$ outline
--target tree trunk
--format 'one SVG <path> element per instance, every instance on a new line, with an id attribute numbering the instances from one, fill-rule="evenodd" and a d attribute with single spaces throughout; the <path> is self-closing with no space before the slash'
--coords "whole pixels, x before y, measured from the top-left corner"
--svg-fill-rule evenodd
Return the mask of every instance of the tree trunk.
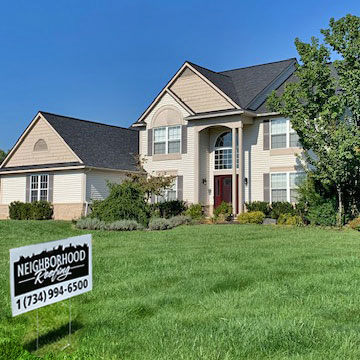
<path id="1" fill-rule="evenodd" d="M 341 227 L 343 224 L 343 196 L 342 191 L 340 186 L 337 186 L 338 204 L 338 209 L 337 222 L 337 226 Z"/>

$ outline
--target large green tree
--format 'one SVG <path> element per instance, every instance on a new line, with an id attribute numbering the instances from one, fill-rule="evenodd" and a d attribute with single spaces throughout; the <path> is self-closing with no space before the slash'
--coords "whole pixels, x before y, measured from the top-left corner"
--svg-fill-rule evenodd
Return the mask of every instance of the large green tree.
<path id="1" fill-rule="evenodd" d="M 283 93 L 279 96 L 275 91 L 268 97 L 268 104 L 271 109 L 279 112 L 290 119 L 293 129 L 297 131 L 304 149 L 303 156 L 315 179 L 328 188 L 334 188 L 337 197 L 338 213 L 338 224 L 343 223 L 344 205 L 344 199 L 347 199 L 346 206 L 351 206 L 350 202 L 354 203 L 354 195 L 359 183 L 360 155 L 360 133 L 358 125 L 360 121 L 360 17 L 348 15 L 338 20 L 330 19 L 329 28 L 321 31 L 323 43 L 313 36 L 308 44 L 296 38 L 295 43 L 300 59 L 296 72 L 297 81 L 287 84 Z M 331 63 L 332 56 L 338 59 Z"/>

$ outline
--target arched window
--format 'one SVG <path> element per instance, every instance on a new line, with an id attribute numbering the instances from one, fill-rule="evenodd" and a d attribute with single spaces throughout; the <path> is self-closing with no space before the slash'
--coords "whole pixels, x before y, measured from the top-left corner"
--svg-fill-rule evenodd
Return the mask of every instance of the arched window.
<path id="1" fill-rule="evenodd" d="M 35 144 L 33 150 L 34 152 L 43 151 L 47 151 L 48 149 L 47 143 L 43 139 L 39 139 Z"/>
<path id="2" fill-rule="evenodd" d="M 215 145 L 215 170 L 226 169 L 232 169 L 232 132 L 228 131 L 221 134 L 217 139 Z M 238 166 L 238 140 L 236 146 L 237 168 Z"/>

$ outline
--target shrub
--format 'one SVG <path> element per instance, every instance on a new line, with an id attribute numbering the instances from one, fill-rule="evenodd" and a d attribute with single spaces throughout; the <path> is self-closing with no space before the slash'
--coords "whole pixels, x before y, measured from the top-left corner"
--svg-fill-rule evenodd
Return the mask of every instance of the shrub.
<path id="1" fill-rule="evenodd" d="M 105 229 L 106 223 L 96 218 L 92 218 L 88 217 L 89 218 L 83 218 L 78 220 L 76 224 L 76 227 L 80 229 L 95 230 L 103 230 Z"/>
<path id="2" fill-rule="evenodd" d="M 204 217 L 203 210 L 201 204 L 191 204 L 186 211 L 186 215 L 191 217 L 192 219 L 196 220 L 200 220 Z"/>
<path id="3" fill-rule="evenodd" d="M 45 201 L 37 201 L 32 203 L 31 204 L 31 219 L 38 220 L 48 220 L 52 218 L 53 212 L 53 208 L 51 204 L 49 202 Z"/>
<path id="4" fill-rule="evenodd" d="M 121 220 L 108 224 L 105 226 L 107 230 L 118 231 L 127 231 L 142 230 L 143 228 L 144 227 L 136 222 L 137 221 L 131 220 Z"/>
<path id="5" fill-rule="evenodd" d="M 223 201 L 214 211 L 214 215 L 215 219 L 222 218 L 220 219 L 228 220 L 232 213 L 232 205 Z"/>
<path id="6" fill-rule="evenodd" d="M 288 214 L 295 215 L 295 209 L 293 205 L 289 202 L 273 202 L 271 205 L 271 212 L 270 214 L 271 218 L 276 219 L 278 219 L 281 214 Z"/>
<path id="7" fill-rule="evenodd" d="M 19 201 L 15 201 L 10 203 L 9 208 L 9 215 L 10 219 L 17 220 L 26 220 L 31 218 L 31 203 L 24 203 Z"/>
<path id="8" fill-rule="evenodd" d="M 358 217 L 349 222 L 349 226 L 354 230 L 360 231 L 360 217 Z"/>
<path id="9" fill-rule="evenodd" d="M 180 216 L 176 216 L 169 219 L 168 220 L 171 226 L 174 227 L 182 225 L 188 225 L 191 223 L 192 219 L 190 216 L 178 215 Z"/>
<path id="10" fill-rule="evenodd" d="M 271 208 L 269 203 L 268 202 L 260 201 L 253 201 L 255 202 L 245 203 L 247 211 L 250 212 L 252 212 L 259 211 L 265 214 L 265 216 L 269 216 L 270 214 Z"/>
<path id="11" fill-rule="evenodd" d="M 311 207 L 308 211 L 307 218 L 312 225 L 333 226 L 335 226 L 337 222 L 337 211 L 336 206 L 332 201 L 328 201 L 323 203 L 316 206 Z"/>
<path id="12" fill-rule="evenodd" d="M 158 215 L 158 216 L 169 219 L 170 217 L 181 215 L 186 209 L 186 205 L 184 201 L 178 200 L 172 200 L 170 201 L 166 201 L 157 203 L 152 205 L 153 212 L 154 210 Z"/>
<path id="13" fill-rule="evenodd" d="M 14 201 L 9 206 L 9 213 L 10 219 L 19 220 L 47 220 L 52 218 L 53 212 L 53 207 L 49 202 L 45 201 L 38 201 L 31 203 L 23 203 L 18 201 Z"/>
<path id="14" fill-rule="evenodd" d="M 277 225 L 290 225 L 299 226 L 303 225 L 303 221 L 302 217 L 298 215 L 286 214 L 281 214 L 278 219 Z"/>
<path id="15" fill-rule="evenodd" d="M 263 212 L 259 211 L 253 211 L 244 213 L 238 215 L 237 219 L 240 224 L 262 224 L 265 218 L 265 214 Z"/>
<path id="16" fill-rule="evenodd" d="M 152 230 L 163 230 L 170 229 L 173 227 L 169 220 L 170 219 L 160 218 L 154 218 L 150 220 L 149 225 L 149 229 Z"/>
<path id="17" fill-rule="evenodd" d="M 120 220 L 133 220 L 145 226 L 147 225 L 150 213 L 150 209 L 147 203 L 143 192 L 139 184 L 128 181 L 125 181 L 121 184 L 108 184 L 110 192 L 109 196 L 105 200 L 99 201 L 94 201 L 92 205 L 92 210 L 91 217 L 99 219 L 108 223 Z"/>

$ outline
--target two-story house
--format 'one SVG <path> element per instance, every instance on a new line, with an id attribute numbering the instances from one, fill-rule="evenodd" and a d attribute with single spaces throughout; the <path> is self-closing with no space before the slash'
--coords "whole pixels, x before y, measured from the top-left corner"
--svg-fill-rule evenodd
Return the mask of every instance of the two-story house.
<path id="1" fill-rule="evenodd" d="M 279 113 L 269 112 L 266 106 L 266 98 L 273 89 L 281 93 L 286 83 L 295 80 L 296 58 L 286 60 L 220 72 L 216 72 L 186 61 L 132 127 L 139 128 L 139 152 L 144 161 L 146 171 L 153 174 L 163 174 L 177 176 L 173 187 L 165 192 L 165 199 L 181 199 L 191 203 L 200 203 L 210 212 L 223 201 L 233 203 L 233 213 L 241 213 L 244 209 L 244 203 L 252 201 L 295 201 L 297 178 L 302 175 L 300 162 L 295 155 L 301 151 L 297 135 L 292 129 L 289 120 L 282 117 Z"/>

